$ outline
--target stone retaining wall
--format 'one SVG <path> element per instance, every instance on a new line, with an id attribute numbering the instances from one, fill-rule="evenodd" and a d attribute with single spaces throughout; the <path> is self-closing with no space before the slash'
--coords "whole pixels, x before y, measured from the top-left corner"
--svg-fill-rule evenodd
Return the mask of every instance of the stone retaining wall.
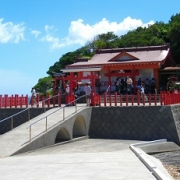
<path id="1" fill-rule="evenodd" d="M 28 109 L 28 110 L 21 113 L 13 117 L 13 126 L 14 128 L 28 121 L 28 112 L 29 110 L 30 119 L 31 119 L 43 113 L 47 110 L 51 108 L 30 108 L 32 109 Z M 0 120 L 2 120 L 15 114 L 24 110 L 26 110 L 23 108 L 14 108 L 10 109 L 0 109 Z M 9 119 L 5 121 L 0 123 L 0 134 L 3 134 L 9 131 L 10 129 L 11 131 L 11 119 Z"/>
<path id="2" fill-rule="evenodd" d="M 151 106 L 145 107 L 147 106 L 137 107 L 93 107 L 92 110 L 91 120 L 89 133 L 89 137 L 92 138 L 116 139 L 124 139 L 135 140 L 150 141 L 160 139 L 167 139 L 168 141 L 172 141 L 179 145 L 180 145 L 179 137 L 180 135 L 180 105 L 175 105 L 173 106 Z"/>

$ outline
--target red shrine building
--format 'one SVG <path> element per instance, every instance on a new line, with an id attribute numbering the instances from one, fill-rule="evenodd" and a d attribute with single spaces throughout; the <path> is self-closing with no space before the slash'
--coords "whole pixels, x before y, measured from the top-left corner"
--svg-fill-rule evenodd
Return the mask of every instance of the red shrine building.
<path id="1" fill-rule="evenodd" d="M 117 77 L 126 79 L 127 75 L 128 76 L 132 77 L 134 90 L 136 89 L 137 82 L 140 77 L 143 82 L 148 78 L 150 81 L 153 77 L 156 82 L 156 88 L 159 92 L 160 87 L 165 85 L 164 77 L 163 70 L 168 67 L 172 67 L 175 66 L 175 63 L 171 56 L 170 49 L 168 45 L 163 45 L 159 46 L 134 47 L 128 48 L 104 49 L 96 50 L 95 55 L 90 59 L 79 59 L 74 63 L 66 66 L 66 68 L 61 70 L 64 73 L 68 75 L 64 79 L 69 80 L 71 88 L 73 86 L 73 82 L 85 82 L 90 81 L 93 88 L 99 94 L 107 90 L 108 86 L 111 92 L 115 92 L 115 82 Z M 55 81 L 59 78 L 54 76 Z"/>

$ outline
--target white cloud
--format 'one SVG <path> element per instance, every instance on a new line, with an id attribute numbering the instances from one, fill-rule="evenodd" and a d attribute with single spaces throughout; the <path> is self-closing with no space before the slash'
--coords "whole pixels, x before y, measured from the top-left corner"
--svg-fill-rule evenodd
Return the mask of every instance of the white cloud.
<path id="1" fill-rule="evenodd" d="M 52 26 L 46 25 L 45 28 L 46 33 L 49 33 L 51 29 L 52 31 L 54 28 L 54 26 Z"/>
<path id="2" fill-rule="evenodd" d="M 64 44 L 60 42 L 59 38 L 53 37 L 53 36 L 49 34 L 48 33 L 45 37 L 41 38 L 41 41 L 45 41 L 49 43 L 50 43 L 50 48 L 51 50 L 61 48 L 65 46 Z"/>
<path id="3" fill-rule="evenodd" d="M 69 34 L 66 39 L 66 41 L 67 45 L 71 44 L 75 44 L 77 43 L 82 45 L 86 43 L 87 41 L 100 34 L 110 32 L 114 32 L 114 34 L 119 35 L 119 36 L 124 34 L 131 30 L 136 29 L 136 28 L 141 26 L 142 27 L 148 26 L 148 24 L 154 24 L 153 20 L 147 23 L 143 23 L 142 20 L 137 19 L 133 19 L 130 17 L 128 17 L 123 20 L 123 21 L 119 23 L 115 22 L 110 22 L 105 18 L 101 19 L 103 20 L 91 26 L 88 24 L 84 24 L 84 23 L 82 19 L 80 19 L 76 21 L 72 21 L 69 30 Z"/>
<path id="4" fill-rule="evenodd" d="M 135 29 L 138 27 L 146 27 L 146 26 L 154 24 L 154 20 L 147 23 L 143 23 L 142 20 L 138 19 L 132 19 L 131 17 L 127 17 L 121 22 L 110 22 L 105 18 L 104 18 L 99 22 L 98 22 L 93 25 L 85 24 L 83 20 L 81 19 L 76 20 L 78 21 L 72 21 L 70 25 L 69 30 L 67 37 L 64 38 L 60 40 L 58 37 L 54 37 L 51 33 L 51 32 L 54 28 L 55 27 L 46 25 L 45 28 L 46 36 L 41 39 L 41 41 L 45 41 L 50 43 L 50 48 L 51 50 L 60 48 L 76 44 L 83 45 L 92 39 L 96 36 L 103 33 L 112 32 L 117 35 L 119 36 L 124 34 L 131 30 Z"/>
<path id="5" fill-rule="evenodd" d="M 31 33 L 32 34 L 35 36 L 36 39 L 41 33 L 41 32 L 36 30 L 32 30 Z"/>
<path id="6" fill-rule="evenodd" d="M 19 41 L 24 40 L 24 35 L 25 27 L 23 23 L 19 24 L 14 24 L 11 22 L 9 22 L 3 23 L 3 19 L 1 17 L 0 22 L 0 43 L 10 43 L 8 42 L 14 43 L 18 43 Z"/>

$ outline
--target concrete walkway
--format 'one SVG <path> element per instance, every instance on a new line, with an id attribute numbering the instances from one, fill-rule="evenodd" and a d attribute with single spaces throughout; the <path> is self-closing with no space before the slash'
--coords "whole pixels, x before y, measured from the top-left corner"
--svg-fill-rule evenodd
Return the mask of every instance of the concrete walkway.
<path id="1" fill-rule="evenodd" d="M 46 180 L 57 180 L 61 179 L 66 180 L 130 180 L 153 180 L 157 179 L 154 176 L 129 148 L 130 143 L 135 143 L 135 141 L 109 140 L 95 139 L 88 139 L 69 143 L 68 144 L 58 145 L 40 150 L 37 150 L 31 153 L 27 153 L 10 157 L 0 159 L 0 174 L 3 179 L 10 180 L 15 180 L 13 179 L 22 180 L 33 180 L 37 179 Z"/>
<path id="2" fill-rule="evenodd" d="M 119 140 L 91 139 L 85 139 L 63 144 L 57 144 L 51 147 L 37 150 L 32 152 L 11 156 L 9 156 L 22 146 L 29 141 L 29 129 L 26 128 L 32 123 L 51 113 L 59 108 L 54 108 L 41 115 L 5 134 L 0 136 L 0 178 L 7 180 L 15 180 L 13 179 L 22 180 L 34 180 L 38 179 L 45 180 L 57 180 L 61 179 L 66 180 L 117 180 L 153 180 L 157 179 L 153 174 L 130 149 L 130 145 L 141 141 Z M 62 110 L 57 112 L 52 114 L 48 124 L 49 127 L 63 120 Z M 45 126 L 45 121 L 41 121 L 32 128 L 32 137 L 34 137 L 44 130 Z M 75 107 L 68 107 L 65 109 L 66 117 L 75 112 Z M 80 111 L 81 109 L 88 108 L 84 105 L 78 105 L 77 110 Z M 164 168 L 160 165 L 160 173 L 166 173 Z M 145 154 L 146 158 L 152 162 L 152 158 Z M 153 158 L 154 163 L 161 163 L 157 159 Z M 171 179 L 167 177 L 167 180 Z"/>

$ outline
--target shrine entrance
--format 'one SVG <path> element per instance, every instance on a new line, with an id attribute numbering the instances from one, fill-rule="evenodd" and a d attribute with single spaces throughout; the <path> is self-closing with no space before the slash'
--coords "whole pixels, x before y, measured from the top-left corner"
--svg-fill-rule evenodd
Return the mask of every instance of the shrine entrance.
<path id="1" fill-rule="evenodd" d="M 54 74 L 53 83 L 53 94 L 55 95 L 59 92 L 61 92 L 62 95 L 65 95 L 65 98 L 66 104 L 76 99 L 76 92 L 80 86 L 83 87 L 86 83 L 90 83 L 92 90 L 92 94 L 96 92 L 96 84 L 100 79 L 100 72 L 101 68 L 82 68 L 80 69 L 64 69 L 60 70 L 64 73 L 56 73 Z M 65 91 L 67 85 L 69 86 L 69 92 L 67 95 Z"/>

